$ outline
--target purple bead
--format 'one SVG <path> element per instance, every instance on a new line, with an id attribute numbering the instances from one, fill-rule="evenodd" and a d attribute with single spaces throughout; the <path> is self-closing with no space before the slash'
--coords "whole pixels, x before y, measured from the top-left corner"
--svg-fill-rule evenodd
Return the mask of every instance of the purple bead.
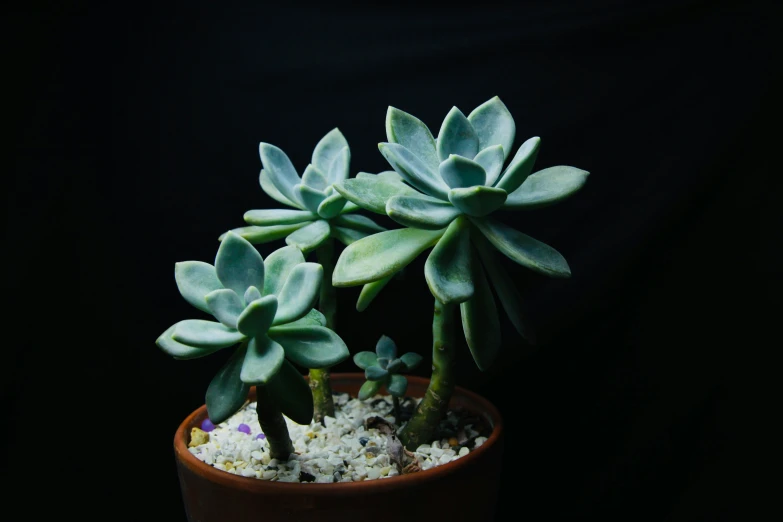
<path id="1" fill-rule="evenodd" d="M 256 437 L 256 439 L 264 439 L 266 438 L 265 434 L 261 433 L 259 433 Z"/>
<path id="2" fill-rule="evenodd" d="M 242 423 L 237 427 L 238 431 L 248 434 L 252 433 L 250 428 L 247 424 Z"/>
<path id="3" fill-rule="evenodd" d="M 213 424 L 209 418 L 205 418 L 202 422 L 201 425 L 201 429 L 206 432 L 209 432 L 215 429 L 215 425 Z"/>

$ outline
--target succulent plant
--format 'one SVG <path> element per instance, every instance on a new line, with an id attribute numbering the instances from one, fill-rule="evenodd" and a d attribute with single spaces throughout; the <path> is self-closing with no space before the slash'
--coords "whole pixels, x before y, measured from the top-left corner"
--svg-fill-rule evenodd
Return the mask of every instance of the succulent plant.
<path id="1" fill-rule="evenodd" d="M 421 356 L 413 352 L 406 353 L 398 357 L 396 345 L 392 339 L 383 334 L 377 342 L 375 352 L 365 351 L 356 353 L 353 358 L 355 364 L 365 371 L 366 381 L 359 390 L 358 397 L 361 401 L 376 395 L 384 386 L 392 397 L 396 421 L 401 423 L 401 417 L 399 399 L 405 396 L 408 384 L 406 377 L 399 372 L 413 370 L 422 360 Z"/>
<path id="2" fill-rule="evenodd" d="M 284 238 L 287 244 L 299 248 L 305 255 L 315 250 L 318 262 L 324 267 L 324 276 L 318 306 L 325 316 L 329 328 L 336 329 L 336 299 L 331 282 L 334 260 L 335 240 L 347 245 L 370 234 L 387 230 L 366 216 L 351 214 L 360 209 L 357 205 L 348 201 L 332 188 L 334 184 L 348 179 L 350 167 L 350 148 L 340 129 L 334 128 L 321 139 L 313 151 L 311 160 L 300 177 L 286 153 L 276 146 L 262 142 L 259 146 L 259 154 L 263 165 L 259 178 L 261 188 L 268 196 L 292 209 L 259 209 L 247 211 L 243 217 L 248 225 L 231 230 L 255 245 Z M 310 371 L 310 384 L 315 400 L 314 419 L 321 422 L 326 415 L 335 416 L 328 370 L 314 369 Z M 386 283 L 371 284 L 366 292 L 376 295 Z"/>
<path id="3" fill-rule="evenodd" d="M 214 316 L 217 321 L 187 319 L 170 326 L 155 342 L 160 349 L 177 359 L 199 358 L 232 346 L 240 345 L 211 381 L 206 392 L 206 405 L 209 418 L 215 424 L 222 422 L 238 411 L 246 399 L 251 385 L 256 385 L 259 423 L 267 437 L 273 457 L 287 459 L 293 448 L 282 414 L 301 424 L 309 424 L 313 414 L 313 399 L 307 382 L 292 363 L 308 368 L 327 368 L 346 359 L 350 353 L 342 339 L 326 326 L 325 316 L 313 308 L 324 275 L 320 264 L 307 262 L 299 248 L 290 246 L 275 250 L 264 259 L 251 243 L 230 231 L 221 243 L 213 265 L 198 261 L 178 262 L 175 266 L 175 280 L 181 295 L 193 306 Z"/>
<path id="4" fill-rule="evenodd" d="M 524 142 L 504 169 L 515 139 L 515 122 L 506 106 L 497 96 L 475 108 L 467 117 L 456 106 L 446 115 L 436 140 L 422 120 L 390 106 L 387 112 L 386 129 L 388 142 L 379 144 L 379 149 L 395 171 L 344 180 L 333 187 L 348 200 L 366 209 L 389 217 L 407 228 L 380 232 L 354 242 L 343 251 L 333 273 L 333 284 L 339 287 L 371 284 L 385 281 L 430 247 L 424 270 L 429 289 L 435 298 L 433 374 L 422 410 L 427 414 L 412 418 L 401 435 L 409 448 L 427 439 L 445 410 L 453 388 L 453 341 L 451 309 L 459 304 L 464 334 L 475 363 L 485 371 L 494 360 L 500 347 L 499 320 L 490 282 L 513 325 L 523 337 L 533 337 L 521 313 L 520 297 L 509 275 L 497 258 L 497 250 L 520 265 L 552 277 L 568 277 L 572 274 L 566 260 L 555 249 L 502 223 L 493 215 L 496 211 L 531 209 L 555 203 L 577 192 L 584 184 L 589 172 L 569 166 L 555 166 L 531 174 L 541 140 L 536 136 Z"/>

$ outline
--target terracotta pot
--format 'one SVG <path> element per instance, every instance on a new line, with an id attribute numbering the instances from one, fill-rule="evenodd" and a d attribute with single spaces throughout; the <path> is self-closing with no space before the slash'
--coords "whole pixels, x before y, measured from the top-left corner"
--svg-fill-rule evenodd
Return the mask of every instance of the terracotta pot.
<path id="1" fill-rule="evenodd" d="M 493 428 L 492 434 L 484 444 L 456 461 L 424 471 L 382 479 L 348 483 L 280 483 L 233 475 L 204 463 L 191 454 L 187 448 L 191 428 L 199 426 L 208 413 L 203 405 L 182 422 L 175 434 L 174 447 L 183 500 L 188 520 L 192 522 L 240 522 L 251 521 L 278 522 L 380 521 L 411 522 L 421 520 L 431 522 L 434 516 L 443 521 L 490 521 L 494 519 L 502 457 L 503 425 L 499 412 L 489 401 L 474 393 L 456 386 L 449 406 L 462 406 L 470 412 L 483 415 Z M 331 380 L 334 392 L 347 392 L 354 398 L 364 380 L 363 373 L 334 373 Z M 410 376 L 407 395 L 420 398 L 426 390 L 429 379 Z M 255 392 L 253 388 L 249 400 L 254 400 Z"/>

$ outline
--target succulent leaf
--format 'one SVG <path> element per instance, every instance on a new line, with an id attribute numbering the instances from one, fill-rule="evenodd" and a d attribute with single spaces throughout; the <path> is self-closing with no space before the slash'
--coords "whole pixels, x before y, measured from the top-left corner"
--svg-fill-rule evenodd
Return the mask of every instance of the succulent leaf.
<path id="1" fill-rule="evenodd" d="M 263 291 L 263 295 L 278 295 L 294 267 L 305 262 L 305 258 L 300 249 L 295 246 L 285 246 L 269 254 L 264 261 L 265 273 L 265 277 Z"/>
<path id="2" fill-rule="evenodd" d="M 215 349 L 225 348 L 233 345 L 245 339 L 245 336 L 236 330 L 228 327 L 218 322 L 196 319 L 190 319 L 181 321 L 177 323 L 171 337 L 174 341 L 195 347 Z"/>
<path id="3" fill-rule="evenodd" d="M 278 343 L 271 339 L 266 334 L 262 334 L 257 337 L 250 339 L 243 362 L 240 374 L 241 381 L 247 384 L 254 385 L 264 385 L 279 371 L 282 366 L 285 359 L 285 353 L 282 347 Z"/>
<path id="4" fill-rule="evenodd" d="M 163 351 L 176 359 L 185 360 L 199 358 L 210 354 L 224 347 L 220 346 L 207 348 L 192 346 L 174 340 L 172 336 L 179 322 L 168 328 L 164 333 L 160 335 L 156 341 L 156 345 Z"/>
<path id="5" fill-rule="evenodd" d="M 421 120 L 410 114 L 390 106 L 387 111 L 386 120 L 386 127 L 387 141 L 394 144 L 398 144 L 409 150 L 431 169 L 436 169 L 439 162 L 435 140 L 429 129 Z"/>
<path id="6" fill-rule="evenodd" d="M 541 170 L 528 176 L 524 182 L 514 192 L 510 193 L 503 207 L 505 209 L 529 209 L 543 207 L 565 199 L 579 191 L 586 182 L 589 172 L 577 168 L 566 166 L 557 166 Z"/>
<path id="7" fill-rule="evenodd" d="M 439 172 L 441 177 L 450 188 L 463 188 L 486 184 L 487 175 L 482 165 L 470 159 L 456 155 L 451 155 L 441 163 L 439 167 Z"/>
<path id="8" fill-rule="evenodd" d="M 408 352 L 400 357 L 401 361 L 404 363 L 407 370 L 411 370 L 418 366 L 423 359 L 421 355 L 412 352 Z"/>
<path id="9" fill-rule="evenodd" d="M 205 399 L 208 417 L 214 424 L 218 424 L 228 419 L 241 408 L 248 396 L 250 386 L 240 380 L 240 375 L 247 349 L 244 344 L 236 350 L 213 378 L 206 391 Z"/>
<path id="10" fill-rule="evenodd" d="M 340 216 L 346 214 L 350 212 L 354 212 L 363 208 L 350 201 L 348 201 L 340 212 Z M 332 189 L 336 191 L 334 186 L 333 184 Z"/>
<path id="11" fill-rule="evenodd" d="M 267 173 L 269 179 L 277 190 L 287 199 L 293 202 L 298 202 L 300 201 L 293 187 L 302 182 L 289 158 L 282 150 L 275 146 L 267 143 L 263 142 L 259 144 L 259 153 L 263 168 Z"/>
<path id="12" fill-rule="evenodd" d="M 386 379 L 389 375 L 388 371 L 384 369 L 379 366 L 370 366 L 365 369 L 365 376 L 368 380 L 373 381 L 381 381 Z"/>
<path id="13" fill-rule="evenodd" d="M 284 415 L 296 423 L 306 425 L 313 420 L 314 406 L 312 393 L 306 380 L 290 362 L 284 360 L 278 372 L 267 381 L 266 388 L 272 400 Z"/>
<path id="14" fill-rule="evenodd" d="M 477 154 L 473 160 L 484 168 L 486 175 L 486 179 L 483 184 L 487 186 L 494 186 L 502 170 L 505 159 L 503 146 L 499 145 L 495 145 L 486 148 Z"/>
<path id="15" fill-rule="evenodd" d="M 338 215 L 348 201 L 340 194 L 335 192 L 322 201 L 317 210 L 320 217 L 324 219 L 331 219 Z"/>
<path id="16" fill-rule="evenodd" d="M 495 145 L 502 145 L 506 158 L 510 152 L 515 138 L 515 122 L 510 112 L 503 102 L 496 96 L 475 108 L 467 118 L 471 123 L 478 137 L 480 151 Z"/>
<path id="17" fill-rule="evenodd" d="M 356 304 L 356 308 L 358 312 L 364 311 L 380 292 L 392 279 L 393 275 L 388 277 L 384 278 L 368 283 L 363 286 Z"/>
<path id="18" fill-rule="evenodd" d="M 282 225 L 300 223 L 317 219 L 317 216 L 311 212 L 302 210 L 282 209 L 256 209 L 245 212 L 243 217 L 245 222 L 251 225 L 259 226 Z"/>
<path id="19" fill-rule="evenodd" d="M 208 293 L 214 290 L 224 288 L 217 276 L 214 266 L 200 261 L 184 261 L 175 264 L 175 279 L 178 289 L 185 300 L 193 306 L 207 313 L 211 313 L 210 309 L 206 302 L 205 297 Z"/>
<path id="20" fill-rule="evenodd" d="M 295 321 L 286 324 L 285 327 L 316 326 L 326 326 L 326 319 L 324 315 L 319 311 L 315 309 L 311 309 L 305 316 Z"/>
<path id="21" fill-rule="evenodd" d="M 418 192 L 399 180 L 387 178 L 382 178 L 378 175 L 368 175 L 364 177 L 348 179 L 334 185 L 335 190 L 351 202 L 363 208 L 379 214 L 386 215 L 386 203 L 389 198 L 396 195 L 420 194 Z M 341 219 L 350 216 L 340 215 Z"/>
<path id="22" fill-rule="evenodd" d="M 350 169 L 350 162 L 351 156 L 349 147 L 345 146 L 336 156 L 330 166 L 328 172 L 328 177 L 330 184 L 341 182 L 348 178 Z"/>
<path id="23" fill-rule="evenodd" d="M 337 217 L 334 221 L 334 223 L 345 228 L 351 228 L 360 231 L 371 233 L 387 231 L 386 229 L 376 223 L 370 218 L 360 215 L 344 215 Z"/>
<path id="24" fill-rule="evenodd" d="M 409 184 L 423 193 L 446 201 L 448 188 L 437 173 L 437 169 L 428 166 L 410 151 L 403 146 L 391 143 L 379 143 L 379 150 L 396 172 Z"/>
<path id="25" fill-rule="evenodd" d="M 236 234 L 229 232 L 220 244 L 215 261 L 216 274 L 223 286 L 234 291 L 239 295 L 243 295 L 249 286 L 263 288 L 264 282 L 264 269 L 263 258 L 251 243 Z"/>
<path id="26" fill-rule="evenodd" d="M 318 143 L 313 151 L 311 163 L 317 167 L 323 173 L 328 174 L 330 166 L 341 151 L 348 146 L 347 140 L 338 128 L 334 128 L 325 135 Z"/>
<path id="27" fill-rule="evenodd" d="M 369 283 L 392 275 L 401 270 L 423 251 L 434 245 L 446 230 L 433 231 L 408 228 L 404 228 L 377 233 L 355 242 L 345 248 L 338 259 L 334 270 L 332 282 L 335 287 L 352 286 Z"/>
<path id="28" fill-rule="evenodd" d="M 278 299 L 273 295 L 269 295 L 263 297 L 248 304 L 237 320 L 237 328 L 240 332 L 249 337 L 253 337 L 266 334 L 273 321 L 278 308 Z"/>
<path id="29" fill-rule="evenodd" d="M 260 290 L 254 286 L 248 288 L 243 297 L 244 303 L 248 304 L 262 297 L 262 294 Z M 266 278 L 265 283 L 266 285 Z"/>
<path id="30" fill-rule="evenodd" d="M 470 351 L 476 364 L 481 371 L 487 370 L 495 359 L 499 351 L 501 343 L 499 318 L 491 289 L 478 259 L 474 259 L 472 264 L 475 289 L 474 296 L 469 300 L 460 304 L 460 308 L 464 334 Z"/>
<path id="31" fill-rule="evenodd" d="M 382 335 L 379 339 L 376 344 L 376 353 L 379 358 L 385 358 L 390 360 L 396 358 L 397 349 L 396 345 L 392 339 L 386 335 Z"/>
<path id="32" fill-rule="evenodd" d="M 387 389 L 390 394 L 395 397 L 400 398 L 404 397 L 407 389 L 408 383 L 406 377 L 398 374 L 394 374 L 390 376 L 389 381 L 386 386 Z"/>
<path id="33" fill-rule="evenodd" d="M 459 210 L 449 203 L 421 194 L 406 196 L 394 196 L 387 201 L 386 208 L 387 215 L 395 221 L 405 226 L 430 230 L 436 230 L 444 228 L 459 215 Z"/>
<path id="34" fill-rule="evenodd" d="M 298 230 L 290 235 L 286 239 L 286 244 L 298 247 L 305 255 L 316 248 L 329 238 L 330 234 L 330 228 L 328 222 L 324 220 L 318 220 Z"/>
<path id="35" fill-rule="evenodd" d="M 505 225 L 498 221 L 490 218 L 472 220 L 482 233 L 498 250 L 517 263 L 530 269 L 548 276 L 562 278 L 570 277 L 571 273 L 567 262 L 563 256 L 553 248 L 535 239 Z"/>
<path id="36" fill-rule="evenodd" d="M 501 207 L 507 198 L 507 194 L 504 190 L 496 188 L 484 186 L 475 186 L 466 188 L 455 188 L 450 190 L 449 195 L 450 202 L 458 209 L 469 216 L 482 217 L 487 215 Z"/>
<path id="37" fill-rule="evenodd" d="M 403 363 L 401 359 L 397 358 L 389 362 L 385 369 L 391 373 L 398 373 L 400 370 L 405 368 L 405 364 Z"/>
<path id="38" fill-rule="evenodd" d="M 307 186 L 307 185 L 302 184 L 295 185 L 293 190 L 297 193 L 300 199 L 308 210 L 316 215 L 320 205 L 326 197 L 325 193 L 316 189 Z"/>
<path id="39" fill-rule="evenodd" d="M 471 274 L 470 222 L 463 217 L 459 217 L 451 223 L 445 233 L 432 250 L 425 263 L 425 277 L 431 292 L 439 301 L 445 304 L 455 304 L 463 302 L 473 297 L 474 289 Z"/>
<path id="40" fill-rule="evenodd" d="M 368 380 L 363 383 L 358 393 L 358 400 L 366 400 L 372 397 L 377 394 L 383 385 L 383 381 L 376 381 Z"/>
<path id="41" fill-rule="evenodd" d="M 322 326 L 301 326 L 297 327 L 285 326 L 271 328 L 268 335 L 284 348 L 286 356 L 289 360 L 306 368 L 314 369 L 327 368 L 344 361 L 349 355 L 349 351 L 343 340 L 334 332 L 330 329 Z"/>
<path id="42" fill-rule="evenodd" d="M 267 226 L 263 227 L 259 226 L 250 226 L 235 228 L 219 236 L 218 240 L 223 241 L 229 232 L 236 234 L 253 244 L 260 244 L 280 239 L 285 237 L 303 227 L 309 225 L 313 221 L 306 221 L 300 223 L 285 225 Z"/>
<path id="43" fill-rule="evenodd" d="M 524 142 L 520 147 L 514 157 L 500 177 L 495 187 L 505 190 L 508 194 L 514 192 L 524 182 L 531 172 L 538 154 L 540 143 L 540 138 L 534 137 Z"/>
<path id="44" fill-rule="evenodd" d="M 324 191 L 331 184 L 325 173 L 310 163 L 306 168 L 302 176 L 302 184 L 303 184 L 318 191 Z"/>
<path id="45" fill-rule="evenodd" d="M 330 226 L 331 236 L 333 237 L 345 245 L 349 245 L 356 241 L 365 237 L 370 234 L 352 229 L 332 225 Z"/>
<path id="46" fill-rule="evenodd" d="M 266 170 L 262 169 L 259 176 L 259 182 L 263 191 L 273 199 L 285 205 L 301 209 L 304 208 L 300 202 L 291 200 L 281 193 L 275 186 L 269 176 L 269 174 Z"/>
<path id="47" fill-rule="evenodd" d="M 293 322 L 305 316 L 312 308 L 319 294 L 323 275 L 323 267 L 316 263 L 305 262 L 297 265 L 293 268 L 279 294 L 279 305 L 272 325 L 278 325 Z"/>
<path id="48" fill-rule="evenodd" d="M 353 360 L 356 365 L 363 370 L 369 367 L 377 364 L 378 358 L 375 352 L 368 351 L 362 351 L 357 353 L 353 356 Z"/>
<path id="49" fill-rule="evenodd" d="M 237 329 L 237 320 L 244 308 L 244 304 L 238 295 L 232 290 L 223 288 L 213 291 L 206 295 L 205 298 L 212 314 L 219 321 L 230 328 Z"/>
<path id="50" fill-rule="evenodd" d="M 458 155 L 472 160 L 479 151 L 479 139 L 471 123 L 457 107 L 453 107 L 449 112 L 445 118 L 440 129 L 436 144 L 438 154 L 440 161 L 445 161 L 451 155 Z"/>

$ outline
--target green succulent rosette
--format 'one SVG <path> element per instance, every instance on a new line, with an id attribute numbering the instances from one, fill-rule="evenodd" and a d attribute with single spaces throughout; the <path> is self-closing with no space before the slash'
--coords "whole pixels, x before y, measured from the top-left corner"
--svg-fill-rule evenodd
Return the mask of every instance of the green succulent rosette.
<path id="1" fill-rule="evenodd" d="M 233 354 L 212 380 L 206 392 L 206 404 L 209 417 L 214 423 L 224 422 L 244 404 L 251 385 L 264 386 L 282 413 L 299 424 L 309 424 L 313 415 L 313 399 L 307 382 L 292 363 L 308 368 L 327 368 L 345 360 L 349 354 L 347 347 L 338 335 L 326 327 L 323 315 L 313 308 L 324 273 L 321 264 L 306 262 L 298 247 L 288 246 L 274 251 L 264 259 L 252 244 L 233 232 L 228 232 L 221 243 L 213 265 L 198 261 L 178 262 L 175 266 L 175 280 L 181 294 L 191 305 L 213 316 L 218 321 L 187 319 L 172 325 L 156 341 L 157 347 L 177 359 L 190 359 L 202 357 L 239 344 Z"/>
<path id="2" fill-rule="evenodd" d="M 507 163 L 515 137 L 515 122 L 507 107 L 497 96 L 473 110 L 467 117 L 456 106 L 446 115 L 436 139 L 421 119 L 389 106 L 386 121 L 387 142 L 379 144 L 379 149 L 394 170 L 374 175 L 366 174 L 334 184 L 334 189 L 348 200 L 365 209 L 388 216 L 407 228 L 376 233 L 350 244 L 340 256 L 333 275 L 334 287 L 365 285 L 360 298 L 369 302 L 374 296 L 365 291 L 373 285 L 382 285 L 424 251 L 432 247 L 425 264 L 425 278 L 434 297 L 444 304 L 459 304 L 464 333 L 475 362 L 483 371 L 495 360 L 500 344 L 498 314 L 492 287 L 515 328 L 522 336 L 532 340 L 532 333 L 521 313 L 520 297 L 509 275 L 497 258 L 498 251 L 520 265 L 551 277 L 570 277 L 571 271 L 564 257 L 553 248 L 502 223 L 496 216 L 496 211 L 523 210 L 538 208 L 558 202 L 577 192 L 586 181 L 589 172 L 569 166 L 556 166 L 532 172 L 540 144 L 538 136 L 526 140 Z"/>
<path id="3" fill-rule="evenodd" d="M 400 372 L 413 370 L 422 360 L 421 356 L 411 351 L 398 357 L 396 345 L 392 339 L 383 334 L 377 343 L 375 352 L 365 351 L 356 353 L 353 358 L 355 364 L 365 371 L 366 380 L 358 392 L 358 398 L 363 401 L 377 394 L 384 386 L 392 397 L 400 398 L 404 397 L 408 384 L 406 377 Z"/>

